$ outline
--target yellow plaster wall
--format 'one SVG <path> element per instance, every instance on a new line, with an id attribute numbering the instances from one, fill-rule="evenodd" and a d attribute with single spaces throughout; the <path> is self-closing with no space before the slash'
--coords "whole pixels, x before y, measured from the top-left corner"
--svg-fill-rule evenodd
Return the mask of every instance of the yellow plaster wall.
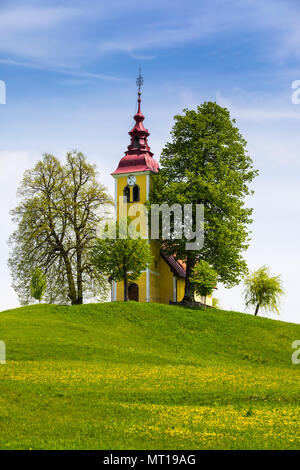
<path id="1" fill-rule="evenodd" d="M 183 299 L 184 295 L 185 287 L 185 280 L 181 278 L 178 278 L 177 281 L 177 301 L 179 302 Z"/>
<path id="2" fill-rule="evenodd" d="M 198 302 L 200 302 L 204 304 L 205 302 L 205 297 L 203 296 L 202 296 L 195 294 L 195 300 Z M 206 297 L 206 301 L 206 305 L 211 306 L 212 306 L 212 296 L 210 295 Z"/>
<path id="3" fill-rule="evenodd" d="M 154 272 L 150 272 L 150 301 L 153 302 L 160 303 L 161 283 L 161 276 L 153 273 Z"/>
<path id="4" fill-rule="evenodd" d="M 116 192 L 117 196 L 117 219 L 119 220 L 120 216 L 123 217 L 127 217 L 128 213 L 133 205 L 138 203 L 128 203 L 124 202 L 123 197 L 123 193 L 124 189 L 127 185 L 127 175 L 125 176 L 121 176 L 116 178 L 117 190 Z M 147 176 L 146 174 L 140 175 L 136 174 L 136 183 L 140 188 L 140 199 L 139 203 L 142 204 L 146 203 L 146 198 Z M 130 187 L 130 200 L 132 200 L 132 192 L 134 188 Z M 145 236 L 146 234 L 141 235 Z"/>
<path id="5" fill-rule="evenodd" d="M 170 269 L 166 262 L 160 257 L 159 263 L 160 275 L 161 280 L 160 283 L 160 302 L 162 303 L 169 304 L 169 300 L 173 301 L 173 274 Z"/>
<path id="6" fill-rule="evenodd" d="M 152 260 L 150 266 L 150 271 L 154 272 L 159 273 L 160 252 L 160 243 L 154 240 L 150 240 L 150 245 L 152 257 Z"/>
<path id="7" fill-rule="evenodd" d="M 139 289 L 139 301 L 144 302 L 146 302 L 146 274 L 147 273 L 143 272 L 138 280 L 133 282 L 138 285 Z M 117 283 L 117 301 L 123 301 L 124 299 L 124 285 L 123 281 Z"/>

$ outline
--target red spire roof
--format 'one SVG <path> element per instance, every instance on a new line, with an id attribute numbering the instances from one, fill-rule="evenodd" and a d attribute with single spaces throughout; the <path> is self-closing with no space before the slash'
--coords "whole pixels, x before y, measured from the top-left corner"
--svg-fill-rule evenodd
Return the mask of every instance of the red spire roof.
<path id="1" fill-rule="evenodd" d="M 126 150 L 125 155 L 120 161 L 118 167 L 112 174 L 131 173 L 149 171 L 156 173 L 158 172 L 158 164 L 154 158 L 147 141 L 149 134 L 148 130 L 144 128 L 143 122 L 145 118 L 141 111 L 141 94 L 139 91 L 138 96 L 138 110 L 134 117 L 135 125 L 129 133 L 131 137 L 131 141 L 127 151 Z"/>

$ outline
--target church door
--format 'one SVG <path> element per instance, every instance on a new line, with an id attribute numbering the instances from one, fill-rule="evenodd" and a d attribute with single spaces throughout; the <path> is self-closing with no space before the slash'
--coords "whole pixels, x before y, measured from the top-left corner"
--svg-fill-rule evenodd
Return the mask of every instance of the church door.
<path id="1" fill-rule="evenodd" d="M 131 283 L 128 289 L 128 296 L 129 300 L 135 301 L 139 301 L 139 288 L 137 284 L 135 283 L 132 284 Z"/>

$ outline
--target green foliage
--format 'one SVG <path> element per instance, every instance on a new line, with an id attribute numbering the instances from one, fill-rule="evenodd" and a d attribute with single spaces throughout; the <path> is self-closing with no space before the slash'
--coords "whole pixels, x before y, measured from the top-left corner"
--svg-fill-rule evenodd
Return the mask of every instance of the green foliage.
<path id="1" fill-rule="evenodd" d="M 30 286 L 30 292 L 32 297 L 40 302 L 45 292 L 47 285 L 46 278 L 43 272 L 40 268 L 36 267 L 32 273 L 31 281 Z"/>
<path id="2" fill-rule="evenodd" d="M 51 303 L 82 303 L 83 297 L 90 298 L 105 292 L 108 286 L 105 278 L 90 264 L 88 255 L 95 239 L 98 225 L 104 216 L 106 205 L 112 202 L 103 185 L 98 182 L 95 166 L 87 162 L 86 158 L 81 152 L 73 151 L 67 153 L 66 164 L 62 164 L 53 155 L 47 154 L 33 168 L 26 171 L 18 191 L 20 202 L 12 212 L 12 216 L 17 228 L 10 238 L 11 250 L 9 262 L 14 287 L 22 304 L 30 302 L 30 279 L 32 270 L 39 265 L 47 277 L 47 287 L 45 293 L 45 300 Z"/>
<path id="3" fill-rule="evenodd" d="M 218 298 L 213 298 L 212 301 L 212 305 L 214 309 L 220 309 L 220 302 Z"/>
<path id="4" fill-rule="evenodd" d="M 263 266 L 247 276 L 244 281 L 245 289 L 244 294 L 246 306 L 256 306 L 255 313 L 256 316 L 260 308 L 264 309 L 271 312 L 275 312 L 279 314 L 279 310 L 280 300 L 285 293 L 282 284 L 280 276 L 271 276 L 269 267 Z"/>
<path id="5" fill-rule="evenodd" d="M 215 270 L 205 261 L 201 259 L 195 266 L 192 271 L 191 282 L 194 286 L 195 292 L 199 295 L 205 297 L 212 294 L 214 289 L 217 284 L 218 276 Z"/>
<path id="6" fill-rule="evenodd" d="M 111 238 L 97 239 L 91 255 L 92 262 L 99 271 L 108 274 L 111 280 L 117 282 L 124 281 L 124 301 L 128 301 L 128 282 L 134 281 L 138 279 L 143 271 L 150 265 L 152 257 L 149 244 L 147 240 L 140 238 L 126 238 L 120 238 L 120 231 L 128 228 L 129 220 L 121 221 L 116 223 L 116 239 Z"/>
<path id="7" fill-rule="evenodd" d="M 75 306 L 34 305 L 0 313 L 1 337 L 9 346 L 6 366 L 0 366 L 1 377 L 0 384 L 0 449 L 237 449 L 299 449 L 299 367 L 291 363 L 291 344 L 294 338 L 300 338 L 300 325 L 232 312 L 193 309 L 158 304 L 113 302 Z"/>
<path id="8" fill-rule="evenodd" d="M 164 241 L 164 249 L 170 254 L 176 254 L 177 258 L 187 261 L 186 296 L 194 297 L 190 288 L 190 277 L 192 269 L 198 260 L 205 259 L 218 272 L 219 280 L 228 286 L 236 285 L 247 270 L 246 263 L 242 256 L 243 251 L 247 249 L 249 242 L 249 231 L 248 226 L 251 222 L 252 209 L 245 207 L 245 197 L 253 193 L 248 186 L 257 174 L 253 168 L 252 161 L 246 150 L 246 142 L 239 131 L 234 120 L 230 118 L 229 111 L 213 102 L 205 102 L 195 110 L 184 109 L 184 114 L 175 116 L 175 122 L 172 132 L 172 142 L 167 143 L 163 150 L 160 162 L 160 173 L 154 177 L 154 187 L 150 199 L 150 203 L 187 204 L 203 204 L 205 221 L 204 228 L 204 247 L 197 251 L 185 251 L 186 239 L 178 240 L 173 239 Z"/>

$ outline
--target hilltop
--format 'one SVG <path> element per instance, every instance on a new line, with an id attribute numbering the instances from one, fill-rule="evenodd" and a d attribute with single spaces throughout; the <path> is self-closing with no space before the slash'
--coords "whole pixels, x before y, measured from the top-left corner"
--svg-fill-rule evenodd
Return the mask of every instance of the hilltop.
<path id="1" fill-rule="evenodd" d="M 291 364 L 292 342 L 300 337 L 300 325 L 281 322 L 234 312 L 218 310 L 201 310 L 156 304 L 118 302 L 77 306 L 34 305 L 6 311 L 0 313 L 0 339 L 6 342 L 7 363 L 0 366 L 0 449 L 149 449 L 282 449 L 299 448 L 299 366 Z"/>

